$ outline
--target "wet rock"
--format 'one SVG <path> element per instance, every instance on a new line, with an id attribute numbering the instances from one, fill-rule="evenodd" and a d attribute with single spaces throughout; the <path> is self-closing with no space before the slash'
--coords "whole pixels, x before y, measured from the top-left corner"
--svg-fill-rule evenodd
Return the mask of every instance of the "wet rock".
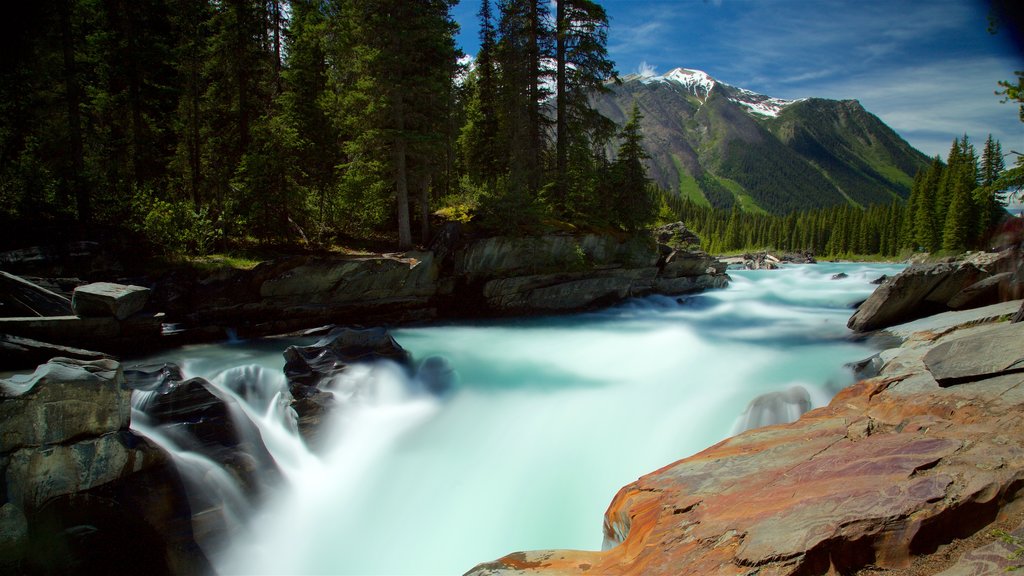
<path id="1" fill-rule="evenodd" d="M 318 383 L 343 371 L 351 362 L 369 362 L 381 359 L 388 359 L 408 367 L 411 357 L 407 351 L 398 344 L 385 328 L 358 329 L 338 327 L 310 346 L 289 346 L 284 353 L 286 363 L 284 369 L 294 398 L 301 399 L 316 393 Z"/>
<path id="2" fill-rule="evenodd" d="M 733 432 L 738 433 L 765 426 L 790 423 L 796 420 L 803 414 L 811 409 L 810 397 L 806 389 L 801 386 L 794 386 L 784 391 L 773 392 L 761 395 L 752 400 L 740 418 Z"/>
<path id="3" fill-rule="evenodd" d="M 782 262 L 794 264 L 814 264 L 818 262 L 811 251 L 805 251 L 803 252 L 790 252 L 782 254 L 779 258 Z"/>
<path id="4" fill-rule="evenodd" d="M 108 359 L 87 361 L 64 358 L 55 358 L 49 362 L 40 366 L 31 374 L 17 374 L 0 382 L 3 397 L 0 401 L 0 421 L 4 422 L 0 437 L 0 454 L 21 448 L 66 443 L 76 438 L 97 436 L 128 428 L 130 409 L 130 393 L 122 387 L 123 380 L 119 363 Z"/>
<path id="5" fill-rule="evenodd" d="M 98 282 L 75 288 L 71 304 L 75 314 L 82 317 L 104 317 L 111 316 L 119 320 L 123 320 L 140 311 L 144 308 L 149 298 L 150 290 L 144 287 L 118 284 L 106 282 Z"/>
<path id="6" fill-rule="evenodd" d="M 104 353 L 67 346 L 52 344 L 28 338 L 0 333 L 0 370 L 7 369 L 23 369 L 47 363 L 51 358 L 60 357 L 89 361 L 111 358 L 112 357 Z"/>
<path id="7" fill-rule="evenodd" d="M 456 376 L 455 369 L 446 358 L 439 356 L 430 356 L 423 360 L 417 369 L 416 376 L 416 380 L 422 384 L 426 390 L 436 395 L 442 395 L 448 392 L 453 386 L 456 380 Z"/>
<path id="8" fill-rule="evenodd" d="M 830 280 L 838 280 L 848 278 L 848 274 L 840 272 L 831 276 Z"/>
<path id="9" fill-rule="evenodd" d="M 889 277 L 889 276 L 884 274 L 874 280 L 873 279 L 870 283 L 874 285 L 880 285 L 887 281 Z"/>

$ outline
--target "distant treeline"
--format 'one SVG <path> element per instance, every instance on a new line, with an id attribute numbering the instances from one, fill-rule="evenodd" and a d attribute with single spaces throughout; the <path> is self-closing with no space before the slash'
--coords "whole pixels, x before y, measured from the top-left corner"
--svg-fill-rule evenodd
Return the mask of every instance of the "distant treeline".
<path id="1" fill-rule="evenodd" d="M 730 211 L 705 207 L 675 197 L 665 198 L 671 210 L 702 238 L 702 247 L 713 254 L 745 250 L 772 249 L 787 251 L 809 251 L 824 257 L 871 255 L 893 257 L 909 251 L 941 251 L 958 252 L 973 248 L 987 248 L 993 228 L 1006 213 L 999 194 L 1006 181 L 1001 144 L 988 136 L 980 160 L 966 135 L 952 143 L 947 164 L 935 158 L 930 167 L 916 175 L 909 201 L 866 207 L 847 205 L 795 212 L 785 216 L 777 216 L 742 212 L 737 205 Z"/>

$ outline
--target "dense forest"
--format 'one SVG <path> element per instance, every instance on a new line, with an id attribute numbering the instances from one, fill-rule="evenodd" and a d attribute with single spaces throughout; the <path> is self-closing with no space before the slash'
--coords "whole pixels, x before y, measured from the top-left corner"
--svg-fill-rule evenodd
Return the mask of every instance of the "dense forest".
<path id="1" fill-rule="evenodd" d="M 916 175 L 909 200 L 864 208 L 848 205 L 794 212 L 784 216 L 743 212 L 736 206 L 727 211 L 697 205 L 687 200 L 671 199 L 668 204 L 703 240 L 703 248 L 713 253 L 766 249 L 789 251 L 807 251 L 827 257 L 847 257 L 859 255 L 899 256 L 913 251 L 958 253 L 970 248 L 990 248 L 993 232 L 1005 214 L 1003 192 L 1007 187 L 1020 186 L 1020 168 L 1006 171 L 1001 144 L 989 135 L 979 158 L 973 145 L 965 135 L 952 143 L 946 164 L 936 157 L 929 167 Z"/>
<path id="2" fill-rule="evenodd" d="M 550 3 L 539 0 L 481 2 L 481 50 L 472 66 L 462 66 L 452 37 L 457 29 L 449 13 L 455 0 L 44 0 L 26 4 L 18 26 L 6 36 L 0 89 L 0 218 L 11 221 L 66 222 L 135 230 L 168 252 L 204 253 L 227 241 L 285 242 L 327 246 L 344 239 L 379 239 L 403 249 L 413 244 L 413 229 L 425 243 L 434 211 L 462 219 L 470 215 L 499 230 L 548 219 L 632 229 L 650 222 L 655 205 L 643 172 L 636 117 L 621 130 L 588 108 L 586 96 L 615 75 L 606 53 L 607 15 L 591 0 L 565 0 L 550 14 Z M 601 153 L 610 141 L 619 149 L 614 162 Z"/>
<path id="3" fill-rule="evenodd" d="M 638 106 L 620 127 L 592 109 L 589 98 L 616 79 L 606 51 L 608 17 L 593 0 L 482 0 L 479 7 L 480 49 L 474 59 L 461 57 L 454 43 L 453 0 L 40 0 L 23 4 L 17 25 L 5 34 L 0 79 L 0 227 L 29 233 L 58 230 L 136 238 L 167 254 L 203 254 L 241 243 L 323 247 L 362 242 L 403 249 L 427 243 L 438 218 L 466 221 L 495 232 L 527 232 L 541 225 L 609 230 L 637 230 L 660 220 L 684 218 L 715 252 L 768 246 L 827 254 L 874 253 L 894 255 L 904 248 L 956 250 L 981 245 L 997 211 L 993 181 L 1003 168 L 997 142 L 987 141 L 980 164 L 966 137 L 954 143 L 947 164 L 936 161 L 916 178 L 909 202 L 863 209 L 850 206 L 771 216 L 695 206 L 658 190 L 646 177 Z M 1004 94 L 1015 101 L 1017 86 L 1006 82 Z"/>

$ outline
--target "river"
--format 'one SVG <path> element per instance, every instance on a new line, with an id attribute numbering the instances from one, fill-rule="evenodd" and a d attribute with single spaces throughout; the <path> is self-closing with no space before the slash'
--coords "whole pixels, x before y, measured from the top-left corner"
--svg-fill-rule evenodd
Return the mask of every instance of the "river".
<path id="1" fill-rule="evenodd" d="M 151 360 L 176 360 L 188 376 L 201 376 L 233 392 L 283 473 L 268 497 L 255 508 L 247 507 L 231 482 L 208 463 L 191 461 L 182 444 L 143 424 L 135 427 L 176 454 L 181 469 L 206 484 L 191 486 L 223 498 L 231 536 L 227 544 L 205 550 L 220 574 L 461 574 L 475 565 L 517 550 L 556 548 L 599 549 L 602 545 L 602 515 L 617 490 L 637 477 L 695 453 L 741 430 L 748 403 L 760 395 L 799 388 L 816 408 L 853 380 L 844 365 L 872 354 L 867 344 L 851 341 L 845 325 L 853 304 L 866 298 L 875 287 L 869 281 L 898 272 L 902 265 L 824 263 L 764 271 L 730 271 L 733 281 L 727 289 L 678 298 L 648 297 L 591 313 L 556 317 L 485 321 L 395 330 L 394 337 L 418 359 L 441 355 L 456 371 L 455 385 L 443 396 L 429 394 L 387 362 L 348 371 L 342 390 L 369 390 L 348 398 L 327 431 L 329 448 L 320 456 L 310 453 L 295 435 L 279 392 L 284 386 L 282 350 L 291 341 L 273 340 L 190 347 Z"/>

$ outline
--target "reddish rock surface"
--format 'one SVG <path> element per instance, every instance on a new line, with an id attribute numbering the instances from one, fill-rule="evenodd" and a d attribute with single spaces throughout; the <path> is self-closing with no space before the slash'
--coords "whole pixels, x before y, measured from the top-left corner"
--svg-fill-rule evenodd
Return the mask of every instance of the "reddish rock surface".
<path id="1" fill-rule="evenodd" d="M 918 571 L 932 554 L 960 538 L 977 535 L 975 549 L 997 540 L 986 532 L 988 525 L 1021 514 L 1024 492 L 1024 373 L 1011 371 L 940 387 L 923 362 L 926 353 L 952 341 L 981 341 L 1006 331 L 1005 322 L 937 333 L 917 333 L 896 352 L 890 351 L 880 375 L 845 389 L 827 407 L 811 411 L 795 423 L 751 430 L 643 477 L 618 491 L 605 516 L 606 551 L 523 551 L 477 567 L 469 573 L 479 576 L 503 574 L 788 575 L 879 573 L 933 573 L 949 568 L 949 574 L 1000 573 L 1009 563 L 998 551 L 974 550 L 955 566 L 929 564 L 928 572 Z M 1014 329 L 1015 346 L 1003 346 L 1015 354 L 1024 344 Z"/>

